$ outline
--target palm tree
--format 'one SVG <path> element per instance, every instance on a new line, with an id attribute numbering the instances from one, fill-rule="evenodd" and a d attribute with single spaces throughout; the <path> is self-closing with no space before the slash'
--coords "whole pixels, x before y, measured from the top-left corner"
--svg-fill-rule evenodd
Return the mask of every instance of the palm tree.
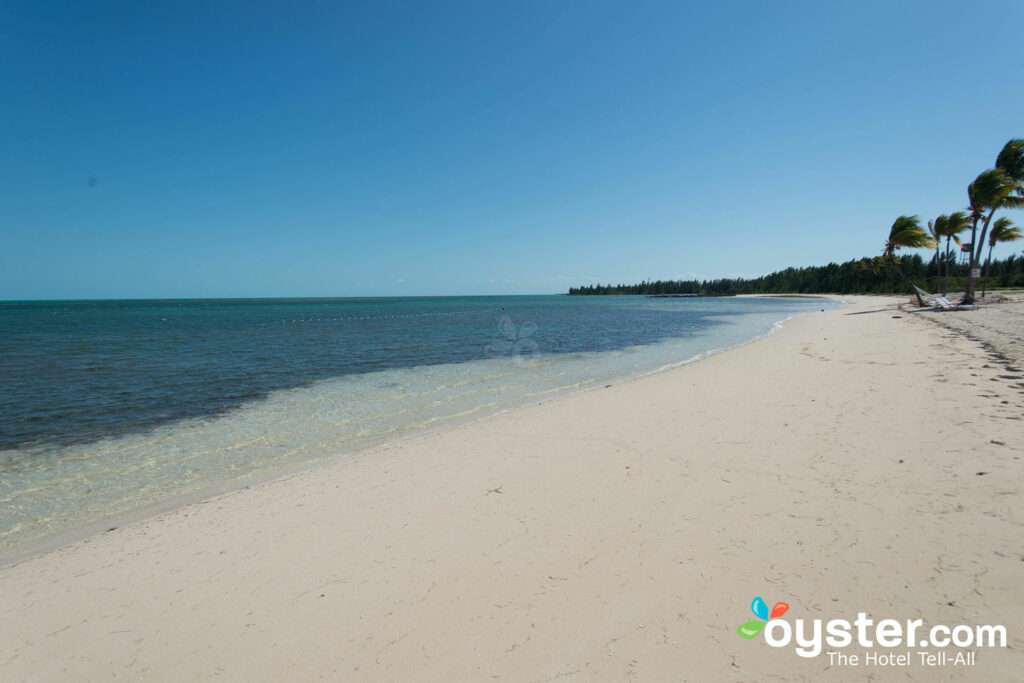
<path id="1" fill-rule="evenodd" d="M 998 154 L 996 168 L 982 172 L 968 187 L 972 225 L 972 236 L 970 266 L 971 270 L 963 302 L 969 304 L 974 302 L 975 279 L 974 274 L 980 262 L 980 257 L 992 219 L 996 211 L 1001 208 L 1024 208 L 1024 139 L 1011 139 Z M 984 218 L 983 228 L 979 240 L 977 233 L 977 225 Z"/>
<path id="2" fill-rule="evenodd" d="M 935 243 L 935 260 L 937 276 L 936 292 L 941 291 L 942 285 L 942 278 L 941 255 L 940 251 L 942 232 L 949 216 L 944 215 L 939 215 L 936 219 L 928 221 L 928 233 Z"/>
<path id="3" fill-rule="evenodd" d="M 983 298 L 986 293 L 987 283 L 991 261 L 991 256 L 994 245 L 1000 242 L 1010 242 L 1019 239 L 1024 236 L 1020 228 L 1014 226 L 1011 220 L 1001 216 L 993 225 L 988 241 L 989 249 L 988 256 L 986 260 L 986 270 L 983 285 Z"/>
<path id="4" fill-rule="evenodd" d="M 911 216 L 901 215 L 895 220 L 890 229 L 890 233 L 883 250 L 883 255 L 904 281 L 914 290 L 920 306 L 925 306 L 923 301 L 911 282 L 905 275 L 900 267 L 895 255 L 900 248 L 931 248 L 935 242 L 920 225 L 920 220 L 917 215 Z"/>
<path id="5" fill-rule="evenodd" d="M 957 211 L 949 215 L 942 227 L 942 236 L 946 238 L 945 258 L 945 277 L 943 282 L 942 291 L 943 296 L 946 295 L 950 277 L 951 249 L 951 240 L 955 240 L 958 245 L 961 245 L 958 235 L 968 228 L 968 218 L 965 212 L 961 211 Z"/>

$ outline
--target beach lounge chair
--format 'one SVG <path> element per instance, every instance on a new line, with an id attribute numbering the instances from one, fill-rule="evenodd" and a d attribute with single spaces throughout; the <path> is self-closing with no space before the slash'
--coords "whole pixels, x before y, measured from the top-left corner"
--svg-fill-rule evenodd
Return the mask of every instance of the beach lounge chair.
<path id="1" fill-rule="evenodd" d="M 976 306 L 961 304 L 955 304 L 949 301 L 946 297 L 936 296 L 935 301 L 936 305 L 942 310 L 946 311 L 957 310 L 973 310 Z"/>
<path id="2" fill-rule="evenodd" d="M 951 302 L 946 297 L 931 294 L 926 291 L 915 286 L 911 285 L 918 297 L 919 301 L 925 301 L 931 306 L 937 309 L 945 311 L 962 310 L 971 310 L 975 306 L 955 304 Z"/>

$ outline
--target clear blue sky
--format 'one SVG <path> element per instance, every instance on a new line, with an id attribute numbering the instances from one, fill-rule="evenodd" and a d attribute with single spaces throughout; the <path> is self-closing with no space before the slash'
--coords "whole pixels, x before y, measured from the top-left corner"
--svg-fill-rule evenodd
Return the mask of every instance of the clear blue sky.
<path id="1" fill-rule="evenodd" d="M 791 265 L 812 265 L 878 253 L 891 220 L 903 212 L 930 217 L 965 205 L 965 187 L 1011 137 L 1024 137 L 1024 75 L 1019 61 L 1024 2 L 998 2 L 480 2 L 259 3 L 255 2 L 11 2 L 0 6 L 0 299 L 553 293 L 591 282 L 760 274 Z"/>

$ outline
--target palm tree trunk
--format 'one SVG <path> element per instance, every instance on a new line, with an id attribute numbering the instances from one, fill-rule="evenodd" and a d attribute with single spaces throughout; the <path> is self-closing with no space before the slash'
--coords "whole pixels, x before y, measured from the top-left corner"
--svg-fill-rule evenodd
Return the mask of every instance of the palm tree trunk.
<path id="1" fill-rule="evenodd" d="M 942 285 L 942 269 L 940 259 L 940 251 L 941 241 L 937 237 L 936 242 L 936 254 L 935 258 L 937 274 L 936 292 L 941 291 Z"/>
<path id="2" fill-rule="evenodd" d="M 977 225 L 980 218 L 980 213 L 974 213 L 972 210 L 972 224 L 971 231 L 972 237 L 969 264 L 969 271 L 964 296 L 961 302 L 963 304 L 974 304 L 974 296 L 975 284 L 974 280 L 971 276 L 974 266 L 974 253 L 977 243 L 976 239 L 977 233 Z"/>
<path id="3" fill-rule="evenodd" d="M 980 257 L 983 246 L 986 240 L 990 224 L 997 207 L 993 207 L 985 219 L 982 231 L 978 243 L 972 246 L 976 252 L 976 257 L 975 261 L 980 265 Z"/>
<path id="4" fill-rule="evenodd" d="M 970 271 L 968 279 L 968 284 L 963 303 L 970 304 L 974 304 L 975 282 L 973 275 L 974 270 L 980 262 L 980 256 L 987 234 L 991 220 L 997 208 L 993 207 L 985 218 L 980 240 L 972 242 Z M 975 236 L 977 221 L 976 220 L 972 229 L 972 240 Z"/>
<path id="5" fill-rule="evenodd" d="M 990 246 L 987 259 L 986 260 L 985 270 L 983 282 L 983 288 L 982 297 L 984 298 L 986 294 L 987 290 L 987 282 L 989 275 L 991 264 L 991 255 L 994 245 L 990 243 Z"/>
<path id="6" fill-rule="evenodd" d="M 967 285 L 964 288 L 964 299 L 960 302 L 969 304 L 974 303 L 974 280 L 971 275 L 971 272 L 974 268 L 974 252 L 975 240 L 978 236 L 978 216 L 974 216 L 971 226 L 971 257 L 968 261 Z"/>
<path id="7" fill-rule="evenodd" d="M 947 236 L 945 255 L 945 275 L 942 290 L 942 295 L 946 297 L 950 273 L 950 248 L 951 236 Z"/>

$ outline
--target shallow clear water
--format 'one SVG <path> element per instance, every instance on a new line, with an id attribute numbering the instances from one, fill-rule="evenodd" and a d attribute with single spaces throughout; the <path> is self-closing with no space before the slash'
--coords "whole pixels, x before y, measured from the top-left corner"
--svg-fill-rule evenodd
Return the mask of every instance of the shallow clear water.
<path id="1" fill-rule="evenodd" d="M 242 478 L 387 442 L 430 428 L 487 415 L 512 406 L 649 372 L 762 336 L 789 315 L 836 305 L 819 299 L 580 297 L 547 296 L 393 299 L 0 303 L 0 548 Z"/>

